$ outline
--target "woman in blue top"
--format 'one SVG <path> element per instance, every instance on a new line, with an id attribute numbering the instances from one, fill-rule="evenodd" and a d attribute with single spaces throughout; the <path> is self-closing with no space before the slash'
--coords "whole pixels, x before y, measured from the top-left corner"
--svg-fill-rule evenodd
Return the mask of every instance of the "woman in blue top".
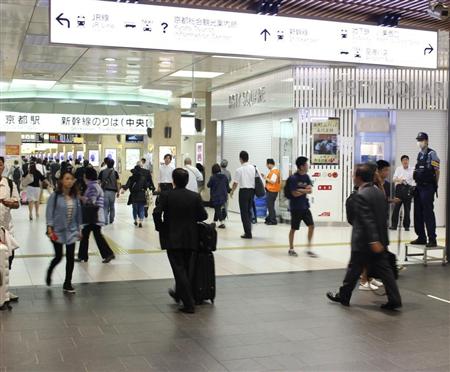
<path id="1" fill-rule="evenodd" d="M 221 169 L 219 164 L 214 164 L 212 168 L 212 175 L 207 185 L 207 187 L 211 189 L 211 205 L 215 210 L 214 218 L 214 222 L 220 221 L 219 228 L 225 228 L 224 220 L 226 219 L 226 211 L 225 206 L 228 199 L 228 193 L 231 191 L 228 180 L 226 175 L 221 173 Z"/>
<path id="2" fill-rule="evenodd" d="M 50 197 L 48 201 L 46 213 L 47 225 L 47 234 L 54 246 L 55 252 L 55 256 L 51 262 L 47 272 L 46 283 L 49 287 L 51 284 L 51 278 L 53 270 L 62 259 L 63 253 L 63 245 L 66 245 L 66 273 L 63 291 L 70 293 L 76 293 L 71 283 L 74 266 L 74 259 L 75 243 L 81 239 L 81 227 L 82 219 L 81 206 L 76 185 L 75 184 L 75 179 L 71 172 L 62 173 L 58 181 L 56 190 Z"/>

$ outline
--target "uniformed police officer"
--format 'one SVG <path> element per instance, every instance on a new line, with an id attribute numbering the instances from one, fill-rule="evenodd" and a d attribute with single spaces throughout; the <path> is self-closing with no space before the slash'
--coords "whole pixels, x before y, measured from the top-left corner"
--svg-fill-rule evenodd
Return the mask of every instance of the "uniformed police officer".
<path id="1" fill-rule="evenodd" d="M 429 138 L 426 133 L 420 132 L 416 138 L 420 151 L 417 158 L 417 162 L 414 173 L 414 179 L 417 185 L 414 200 L 414 223 L 415 231 L 418 236 L 416 240 L 412 241 L 411 244 L 424 245 L 428 247 L 433 247 L 437 246 L 436 237 L 436 221 L 434 211 L 434 196 L 437 191 L 440 172 L 440 161 L 436 152 L 427 146 Z M 425 225 L 427 234 L 425 233 Z M 428 234 L 428 244 L 427 241 L 427 236 Z"/>

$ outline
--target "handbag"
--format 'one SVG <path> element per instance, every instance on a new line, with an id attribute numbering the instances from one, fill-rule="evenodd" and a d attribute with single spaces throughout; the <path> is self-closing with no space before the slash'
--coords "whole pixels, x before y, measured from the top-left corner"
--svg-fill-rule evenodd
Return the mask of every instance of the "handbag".
<path id="1" fill-rule="evenodd" d="M 264 197 L 266 193 L 264 185 L 262 180 L 261 179 L 255 165 L 255 193 L 256 197 Z"/>
<path id="2" fill-rule="evenodd" d="M 84 224 L 88 224 L 87 225 L 93 224 L 97 224 L 98 222 L 98 216 L 99 206 L 89 202 L 89 203 L 82 204 L 81 208 L 83 225 Z"/>
<path id="3" fill-rule="evenodd" d="M 34 177 L 32 173 L 28 173 L 23 179 L 22 181 L 22 185 L 23 187 L 27 187 L 28 186 L 34 182 Z"/>

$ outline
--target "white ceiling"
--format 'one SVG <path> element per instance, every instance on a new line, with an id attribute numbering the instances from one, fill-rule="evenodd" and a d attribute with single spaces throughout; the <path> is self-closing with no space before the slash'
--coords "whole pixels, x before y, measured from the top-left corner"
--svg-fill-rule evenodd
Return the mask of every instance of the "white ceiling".
<path id="1" fill-rule="evenodd" d="M 213 79 L 195 79 L 195 90 L 197 94 L 260 74 L 294 64 L 314 64 L 306 61 L 233 59 L 215 58 L 211 56 L 122 49 L 86 48 L 49 45 L 48 0 L 0 0 L 0 82 L 9 82 L 14 79 L 41 80 L 58 81 L 54 88 L 67 87 L 77 92 L 88 91 L 90 86 L 95 85 L 100 87 L 115 86 L 122 86 L 130 91 L 143 89 L 170 90 L 174 98 L 192 93 L 192 79 L 169 76 L 179 70 L 191 70 L 194 64 L 196 71 L 210 71 L 224 73 Z M 18 101 L 9 100 L 8 106 L 20 107 L 20 102 L 26 102 L 27 96 Z M 36 105 L 36 97 L 28 100 L 31 105 Z M 113 58 L 115 61 L 105 61 L 105 58 Z M 449 38 L 447 32 L 444 41 Z"/>
<path id="2" fill-rule="evenodd" d="M 214 79 L 196 79 L 195 86 L 196 91 L 207 91 L 219 86 L 292 64 L 290 61 L 278 60 L 255 60 L 214 58 L 210 56 L 196 55 L 185 53 L 167 53 L 155 51 L 147 51 L 119 49 L 67 47 L 49 44 L 48 0 L 0 0 L 0 33 L 1 39 L 0 56 L 1 68 L 0 81 L 8 81 L 15 79 L 31 79 L 54 80 L 61 84 L 85 84 L 134 86 L 149 89 L 172 90 L 174 97 L 192 92 L 192 82 L 190 78 L 181 78 L 169 76 L 174 72 L 180 70 L 191 70 L 195 61 L 195 70 L 220 72 L 224 74 Z M 105 58 L 114 58 L 115 61 L 105 61 Z"/>

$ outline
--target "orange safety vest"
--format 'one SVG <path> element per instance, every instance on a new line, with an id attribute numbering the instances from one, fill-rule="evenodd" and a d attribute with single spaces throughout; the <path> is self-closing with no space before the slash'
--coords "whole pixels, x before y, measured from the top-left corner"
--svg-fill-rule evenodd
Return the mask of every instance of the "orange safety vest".
<path id="1" fill-rule="evenodd" d="M 272 169 L 267 176 L 267 179 L 271 179 L 274 174 L 277 176 L 277 180 L 275 184 L 269 183 L 266 179 L 266 187 L 267 191 L 271 192 L 275 192 L 277 193 L 281 191 L 281 178 L 280 171 L 277 169 Z"/>

